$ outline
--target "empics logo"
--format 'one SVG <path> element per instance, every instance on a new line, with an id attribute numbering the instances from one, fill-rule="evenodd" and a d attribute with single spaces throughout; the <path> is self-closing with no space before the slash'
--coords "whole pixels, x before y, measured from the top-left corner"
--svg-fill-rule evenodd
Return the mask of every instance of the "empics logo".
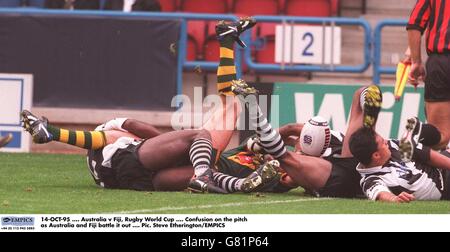
<path id="1" fill-rule="evenodd" d="M 2 217 L 1 220 L 2 226 L 34 226 L 34 217 Z"/>

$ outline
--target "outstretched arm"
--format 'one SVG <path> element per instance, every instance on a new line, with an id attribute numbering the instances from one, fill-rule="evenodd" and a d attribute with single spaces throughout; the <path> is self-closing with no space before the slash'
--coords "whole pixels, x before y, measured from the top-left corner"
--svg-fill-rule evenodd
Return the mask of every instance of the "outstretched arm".
<path id="1" fill-rule="evenodd" d="M 419 83 L 419 81 L 423 81 L 425 78 L 426 73 L 425 72 L 425 67 L 422 61 L 421 56 L 421 32 L 417 30 L 408 30 L 408 35 L 409 45 L 411 52 L 411 64 L 412 62 L 409 78 L 410 83 L 417 86 Z"/>
<path id="2" fill-rule="evenodd" d="M 407 25 L 408 35 L 408 40 L 411 57 L 411 64 L 412 62 L 409 78 L 410 83 L 417 86 L 420 81 L 424 80 L 425 76 L 425 68 L 422 62 L 421 57 L 421 37 L 425 30 L 428 25 L 429 20 L 431 11 L 431 6 L 430 1 L 426 0 L 418 0 L 414 7 L 412 11 Z"/>
<path id="3" fill-rule="evenodd" d="M 385 183 L 382 178 L 377 176 L 373 175 L 372 176 L 364 177 L 362 183 L 361 182 L 362 189 L 367 198 L 371 200 L 378 201 L 386 202 L 401 203 L 407 203 L 415 200 L 415 196 L 406 192 L 402 192 L 398 195 L 393 194 Z"/>
<path id="4" fill-rule="evenodd" d="M 415 200 L 415 199 L 414 195 L 404 192 L 401 193 L 397 196 L 389 192 L 381 192 L 378 194 L 377 201 L 389 202 L 396 203 L 408 203 Z"/>
<path id="5" fill-rule="evenodd" d="M 450 158 L 434 150 L 431 150 L 430 153 L 430 160 L 426 163 L 429 165 L 433 167 L 437 167 L 443 169 L 450 170 Z"/>

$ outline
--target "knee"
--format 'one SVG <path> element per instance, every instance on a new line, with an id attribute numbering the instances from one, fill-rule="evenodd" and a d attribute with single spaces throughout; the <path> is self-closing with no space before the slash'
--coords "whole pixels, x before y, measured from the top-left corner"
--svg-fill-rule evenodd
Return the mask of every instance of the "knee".
<path id="1" fill-rule="evenodd" d="M 128 118 L 123 122 L 122 127 L 124 129 L 129 129 L 134 128 L 137 123 L 137 120 Z"/>

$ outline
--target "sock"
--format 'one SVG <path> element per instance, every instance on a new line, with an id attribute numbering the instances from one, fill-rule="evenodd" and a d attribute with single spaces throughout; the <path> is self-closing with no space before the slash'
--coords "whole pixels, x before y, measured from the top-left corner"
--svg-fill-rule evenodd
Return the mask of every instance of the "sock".
<path id="1" fill-rule="evenodd" d="M 360 106 L 362 111 L 364 111 L 364 109 L 365 97 L 367 92 L 367 88 L 366 88 L 361 92 L 360 97 Z"/>
<path id="2" fill-rule="evenodd" d="M 230 36 L 226 36 L 220 40 L 220 59 L 219 66 L 217 72 L 217 87 L 219 94 L 228 95 L 235 95 L 231 90 L 232 81 L 237 79 L 236 73 L 236 69 L 234 59 L 234 39 Z"/>
<path id="3" fill-rule="evenodd" d="M 241 191 L 241 187 L 244 180 L 243 178 L 239 178 L 224 174 L 219 172 L 214 172 L 213 177 L 215 184 L 219 186 L 220 188 L 225 190 L 230 193 L 234 192 Z"/>
<path id="4" fill-rule="evenodd" d="M 106 141 L 105 137 L 104 132 L 100 131 L 78 131 L 63 129 L 49 125 L 48 124 L 47 129 L 53 136 L 52 140 L 76 146 L 82 148 L 90 150 L 96 150 L 102 148 L 106 145 Z"/>
<path id="5" fill-rule="evenodd" d="M 256 104 L 256 113 L 254 113 L 251 108 L 249 117 L 250 119 L 250 127 L 256 128 L 256 132 L 261 141 L 261 145 L 266 153 L 271 154 L 273 157 L 278 158 L 285 154 L 287 150 L 283 141 L 278 131 L 274 130 L 269 122 L 262 112 L 259 106 Z"/>
<path id="6" fill-rule="evenodd" d="M 419 142 L 420 142 L 426 146 L 430 146 L 431 147 L 436 145 L 440 143 L 441 139 L 441 134 L 439 130 L 434 126 L 430 124 L 423 124 L 421 133 L 419 137 Z"/>
<path id="7" fill-rule="evenodd" d="M 203 138 L 199 138 L 194 141 L 191 146 L 189 151 L 190 159 L 192 163 L 194 168 L 194 172 L 195 176 L 200 176 L 204 173 L 209 169 L 210 169 L 212 153 L 212 144 L 210 140 Z"/>

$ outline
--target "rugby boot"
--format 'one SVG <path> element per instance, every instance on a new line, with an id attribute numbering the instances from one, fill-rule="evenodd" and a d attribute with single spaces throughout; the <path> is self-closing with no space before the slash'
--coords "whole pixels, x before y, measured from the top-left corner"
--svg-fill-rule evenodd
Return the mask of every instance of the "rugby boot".
<path id="1" fill-rule="evenodd" d="M 276 160 L 272 160 L 263 164 L 255 171 L 245 178 L 242 184 L 241 189 L 243 192 L 252 192 L 256 190 L 265 184 L 273 179 L 277 174 L 277 170 L 280 166 L 279 162 Z"/>
<path id="2" fill-rule="evenodd" d="M 236 22 L 219 21 L 219 22 L 216 26 L 216 33 L 218 40 L 222 40 L 223 38 L 227 36 L 231 36 L 241 47 L 245 48 L 246 44 L 241 40 L 239 36 L 245 31 L 251 28 L 256 25 L 256 20 L 250 17 L 245 17 Z"/>
<path id="3" fill-rule="evenodd" d="M 399 148 L 401 155 L 401 157 L 402 161 L 407 162 L 412 160 L 413 159 L 414 151 L 416 147 L 420 142 L 420 135 L 422 131 L 422 123 L 417 117 L 413 117 L 408 119 L 406 126 L 406 132 L 405 132 L 400 140 Z"/>
<path id="4" fill-rule="evenodd" d="M 364 91 L 365 93 L 364 97 L 363 114 L 363 123 L 364 127 L 369 128 L 371 128 L 375 126 L 381 107 L 382 103 L 382 94 L 380 88 L 376 85 L 371 85 Z"/>
<path id="5" fill-rule="evenodd" d="M 248 96 L 249 95 L 256 95 L 258 94 L 258 90 L 252 87 L 248 86 L 248 85 L 244 80 L 240 79 L 238 80 L 233 80 L 232 83 L 231 89 L 234 94 L 237 95 L 241 95 L 244 97 Z"/>
<path id="6" fill-rule="evenodd" d="M 47 143 L 51 141 L 52 141 L 53 137 L 51 133 L 47 130 L 48 120 L 47 118 L 43 117 L 40 119 L 27 110 L 23 110 L 21 113 L 21 121 L 23 122 L 22 127 L 28 132 L 32 135 L 33 142 L 39 144 Z"/>
<path id="7" fill-rule="evenodd" d="M 7 136 L 0 136 L 0 148 L 5 146 L 11 142 L 13 138 L 13 136 L 10 132 Z"/>
<path id="8" fill-rule="evenodd" d="M 221 188 L 216 185 L 213 179 L 213 173 L 211 169 L 208 169 L 206 172 L 199 176 L 194 176 L 190 181 L 187 190 L 191 192 L 198 193 L 211 193 L 225 194 L 229 193 L 225 190 Z"/>

